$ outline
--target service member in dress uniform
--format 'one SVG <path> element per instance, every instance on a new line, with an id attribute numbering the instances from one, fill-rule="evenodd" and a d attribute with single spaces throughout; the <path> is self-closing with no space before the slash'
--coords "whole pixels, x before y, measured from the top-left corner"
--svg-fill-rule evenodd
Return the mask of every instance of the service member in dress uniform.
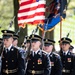
<path id="1" fill-rule="evenodd" d="M 62 47 L 61 45 L 62 49 L 60 52 L 59 51 L 61 58 L 63 67 L 62 74 L 63 75 L 75 75 L 75 55 L 69 51 L 70 45 L 70 43 L 73 41 L 69 38 L 64 37 L 62 38 L 61 39 L 62 45 L 61 43 Z"/>
<path id="2" fill-rule="evenodd" d="M 25 50 L 24 48 L 25 54 L 25 58 L 24 59 L 26 60 L 28 52 L 28 50 L 30 46 L 30 37 L 29 36 L 25 36 L 25 41 L 24 42 Z"/>
<path id="3" fill-rule="evenodd" d="M 36 35 L 32 34 L 31 36 L 30 34 L 31 42 L 31 52 L 29 56 L 28 61 L 26 72 L 26 75 L 50 75 L 51 68 L 50 63 L 50 61 L 46 53 L 45 53 L 40 49 L 41 43 L 42 38 L 38 35 Z"/>
<path id="4" fill-rule="evenodd" d="M 46 51 L 50 59 L 51 63 L 51 74 L 49 75 L 62 75 L 62 65 L 60 56 L 56 53 L 54 52 L 53 51 L 54 47 L 53 49 L 55 41 L 53 40 L 48 39 L 44 39 L 44 51 Z"/>
<path id="5" fill-rule="evenodd" d="M 19 50 L 12 45 L 13 40 L 13 36 L 14 32 L 9 30 L 2 30 L 3 36 L 4 48 L 2 54 L 2 64 L 1 71 L 2 75 L 24 75 L 24 67 L 25 69 L 24 65 L 24 61 L 21 57 L 21 53 L 20 55 Z"/>
<path id="6" fill-rule="evenodd" d="M 19 35 L 15 34 L 13 36 L 13 46 L 17 48 L 21 54 L 22 56 L 22 58 L 24 58 L 25 52 L 23 48 L 19 47 L 18 46 L 18 41 Z"/>
<path id="7" fill-rule="evenodd" d="M 1 55 L 3 47 L 3 40 L 4 39 L 0 38 L 0 75 L 1 75 L 1 61 L 2 63 L 1 59 Z"/>
<path id="8" fill-rule="evenodd" d="M 18 41 L 19 35 L 15 34 L 13 36 L 13 46 L 18 48 L 18 47 L 17 44 L 18 46 Z"/>
<path id="9" fill-rule="evenodd" d="M 0 57 L 2 52 L 3 46 L 3 40 L 4 39 L 0 38 Z"/>

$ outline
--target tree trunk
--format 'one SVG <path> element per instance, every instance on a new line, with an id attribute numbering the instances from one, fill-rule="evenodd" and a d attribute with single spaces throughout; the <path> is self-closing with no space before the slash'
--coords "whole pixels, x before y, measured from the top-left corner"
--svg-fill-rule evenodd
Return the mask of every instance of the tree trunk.
<path id="1" fill-rule="evenodd" d="M 17 18 L 18 11 L 19 7 L 19 3 L 18 0 L 13 0 L 14 2 L 13 1 L 14 5 L 14 14 L 15 18 L 14 22 L 15 32 L 17 32 L 19 30 Z M 19 35 L 19 39 L 18 46 L 21 46 L 22 42 L 23 43 L 25 35 L 27 35 L 27 27 L 23 29 L 22 27 L 21 29 L 18 35 Z"/>

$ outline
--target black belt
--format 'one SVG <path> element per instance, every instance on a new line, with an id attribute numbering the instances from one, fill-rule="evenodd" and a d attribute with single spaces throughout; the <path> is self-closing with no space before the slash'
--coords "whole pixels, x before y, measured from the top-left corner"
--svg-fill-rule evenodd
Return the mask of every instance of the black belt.
<path id="1" fill-rule="evenodd" d="M 10 70 L 6 69 L 3 69 L 3 72 L 7 74 L 13 73 L 17 72 L 18 69 L 14 69 Z"/>
<path id="2" fill-rule="evenodd" d="M 70 73 L 70 70 L 64 69 L 61 71 L 64 73 Z"/>
<path id="3" fill-rule="evenodd" d="M 37 74 L 43 74 L 44 72 L 44 70 L 38 71 L 32 70 L 28 70 L 28 72 L 34 74 L 32 75 Z"/>

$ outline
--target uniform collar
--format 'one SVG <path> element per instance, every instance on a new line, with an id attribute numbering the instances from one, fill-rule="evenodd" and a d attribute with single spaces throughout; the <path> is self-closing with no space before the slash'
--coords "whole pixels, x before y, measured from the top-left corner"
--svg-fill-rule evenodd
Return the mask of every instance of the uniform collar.
<path id="1" fill-rule="evenodd" d="M 12 46 L 12 44 L 7 48 L 4 49 L 8 49 L 9 52 Z"/>
<path id="2" fill-rule="evenodd" d="M 35 52 L 36 55 L 40 50 L 40 49 L 37 50 L 32 52 Z"/>
<path id="3" fill-rule="evenodd" d="M 62 52 L 66 54 L 64 55 L 67 55 L 69 50 L 65 51 Z"/>
<path id="4" fill-rule="evenodd" d="M 50 57 L 52 57 L 52 52 L 50 52 L 48 53 L 47 51 L 47 55 Z"/>

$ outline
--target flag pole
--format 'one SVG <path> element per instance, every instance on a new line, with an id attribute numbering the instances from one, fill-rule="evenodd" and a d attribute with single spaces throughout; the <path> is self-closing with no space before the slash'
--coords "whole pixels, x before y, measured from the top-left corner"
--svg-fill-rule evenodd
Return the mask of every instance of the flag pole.
<path id="1" fill-rule="evenodd" d="M 63 9 L 63 0 L 61 0 L 60 3 L 60 40 L 62 37 L 62 21 Z"/>
<path id="2" fill-rule="evenodd" d="M 48 26 L 49 20 L 48 18 L 46 25 L 44 30 L 44 28 L 44 24 L 43 27 L 44 32 L 43 30 L 43 32 L 42 37 L 43 35 L 42 40 L 42 51 L 44 46 L 44 41 L 43 41 L 45 37 L 45 35 L 47 31 L 46 31 Z"/>
<path id="3" fill-rule="evenodd" d="M 60 40 L 62 36 L 62 16 L 60 16 Z"/>

